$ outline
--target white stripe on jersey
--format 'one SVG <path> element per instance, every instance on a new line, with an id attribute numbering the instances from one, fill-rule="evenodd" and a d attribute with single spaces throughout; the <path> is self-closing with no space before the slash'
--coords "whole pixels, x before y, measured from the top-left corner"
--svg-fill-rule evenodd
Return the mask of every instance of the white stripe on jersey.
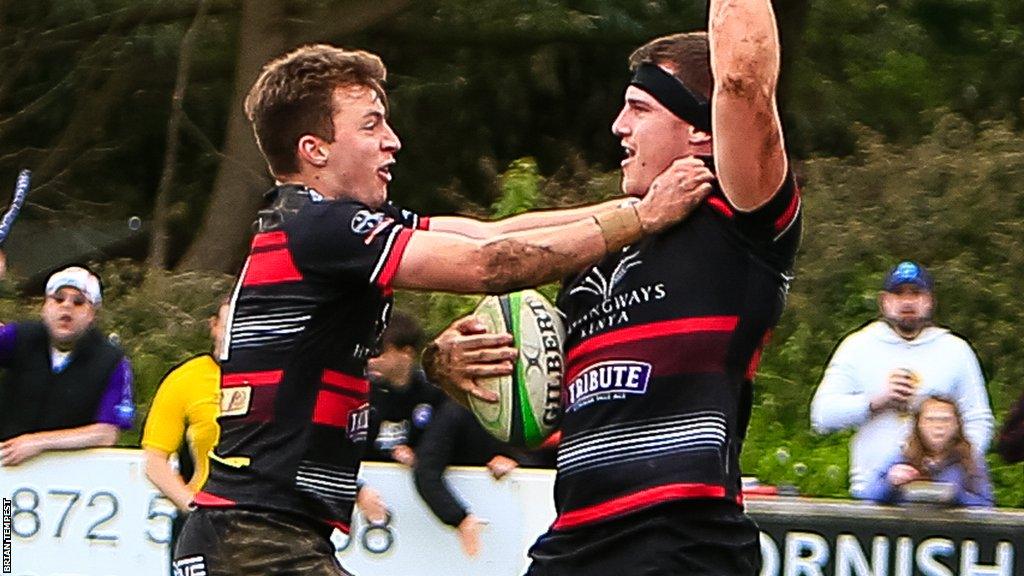
<path id="1" fill-rule="evenodd" d="M 369 279 L 370 284 L 375 284 L 387 261 L 390 255 L 392 247 L 398 234 L 404 229 L 400 226 L 395 226 L 387 239 L 383 250 Z"/>
<path id="2" fill-rule="evenodd" d="M 797 206 L 792 217 L 787 225 L 783 229 L 782 231 L 773 238 L 773 242 L 778 241 L 781 237 L 785 235 L 797 220 L 800 215 L 802 207 L 802 197 L 798 196 L 797 199 Z"/>
<path id="3" fill-rule="evenodd" d="M 557 460 L 559 473 L 564 475 L 595 468 L 672 454 L 696 451 L 720 452 L 726 444 L 727 436 L 726 423 L 723 413 L 703 412 L 684 416 L 667 417 L 641 423 L 606 426 L 592 433 L 577 434 L 560 445 Z"/>

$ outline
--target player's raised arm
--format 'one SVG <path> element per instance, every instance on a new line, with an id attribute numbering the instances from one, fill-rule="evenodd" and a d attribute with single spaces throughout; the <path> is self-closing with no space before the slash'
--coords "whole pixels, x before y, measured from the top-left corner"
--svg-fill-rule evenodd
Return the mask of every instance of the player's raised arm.
<path id="1" fill-rule="evenodd" d="M 688 158 L 675 163 L 652 183 L 649 193 L 639 202 L 615 208 L 568 224 L 523 230 L 486 239 L 477 239 L 454 233 L 431 231 L 418 231 L 410 237 L 393 279 L 393 285 L 398 288 L 448 291 L 466 293 L 499 293 L 560 279 L 597 261 L 604 256 L 639 240 L 646 234 L 656 234 L 685 217 L 700 203 L 709 191 L 713 175 L 699 160 Z"/>
<path id="2" fill-rule="evenodd" d="M 788 169 L 783 136 L 776 101 L 776 93 L 780 62 L 780 48 L 774 12 L 769 0 L 711 0 L 709 10 L 709 36 L 711 65 L 714 82 L 712 105 L 712 122 L 715 141 L 716 170 L 721 188 L 732 204 L 742 211 L 754 210 L 769 200 L 780 187 Z"/>

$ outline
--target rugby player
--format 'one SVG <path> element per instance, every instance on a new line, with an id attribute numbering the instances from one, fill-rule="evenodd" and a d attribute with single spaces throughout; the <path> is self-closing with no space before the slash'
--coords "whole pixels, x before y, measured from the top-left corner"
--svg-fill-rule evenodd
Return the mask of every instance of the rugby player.
<path id="1" fill-rule="evenodd" d="M 595 206 L 523 215 L 498 222 L 484 222 L 458 217 L 425 218 L 393 206 L 387 199 L 392 167 L 402 144 L 388 122 L 384 64 L 373 54 L 316 44 L 300 48 L 265 65 L 244 103 L 260 148 L 278 185 L 268 193 L 268 207 L 260 213 L 251 249 L 234 290 L 221 356 L 222 378 L 221 437 L 212 454 L 209 481 L 196 496 L 175 553 L 174 568 L 180 574 L 347 574 L 337 563 L 329 537 L 333 528 L 347 533 L 356 491 L 360 457 L 369 424 L 367 359 L 376 355 L 391 309 L 393 288 L 496 293 L 549 281 L 577 271 L 649 235 L 659 233 L 683 217 L 710 191 L 711 172 L 696 160 L 675 162 L 650 184 L 651 192 L 635 203 L 608 202 Z M 482 336 L 483 343 L 506 343 L 505 337 Z M 500 351 L 488 360 L 509 361 L 505 351 Z"/>
<path id="2" fill-rule="evenodd" d="M 779 52 L 777 29 L 770 0 L 710 0 L 709 31 L 656 38 L 630 56 L 632 76 L 623 107 L 611 127 L 627 152 L 622 164 L 622 191 L 645 200 L 658 173 L 680 158 L 698 158 L 714 168 L 717 178 L 710 196 L 684 222 L 613 252 L 564 284 L 557 304 L 566 316 L 564 407 L 555 487 L 556 521 L 531 549 L 529 576 L 666 575 L 756 575 L 760 568 L 759 529 L 743 512 L 739 457 L 751 410 L 752 382 L 762 344 L 782 312 L 801 230 L 800 199 L 788 162 L 776 104 Z M 480 396 L 473 378 L 492 374 L 496 365 L 480 360 L 501 350 L 478 345 L 481 325 L 471 317 L 456 322 L 429 346 L 424 359 L 433 381 L 444 384 L 456 398 L 468 393 Z"/>

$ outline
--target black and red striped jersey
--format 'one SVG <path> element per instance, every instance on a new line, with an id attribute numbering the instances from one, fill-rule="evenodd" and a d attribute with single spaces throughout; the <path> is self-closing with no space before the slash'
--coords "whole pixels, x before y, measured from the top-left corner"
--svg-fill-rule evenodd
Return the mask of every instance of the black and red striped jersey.
<path id="1" fill-rule="evenodd" d="M 800 198 L 793 176 L 788 175 L 781 189 L 762 208 L 746 213 L 734 210 L 718 187 L 690 217 L 663 233 L 645 239 L 614 254 L 565 283 L 557 304 L 566 316 L 566 374 L 563 385 L 564 412 L 556 478 L 556 530 L 571 529 L 643 510 L 670 501 L 713 498 L 740 502 L 739 454 L 750 414 L 753 374 L 761 348 L 783 309 L 801 232 Z"/>
<path id="2" fill-rule="evenodd" d="M 369 424 L 369 384 L 365 375 L 366 360 L 377 353 L 380 338 L 389 317 L 392 300 L 390 284 L 406 244 L 416 228 L 426 228 L 427 220 L 388 204 L 377 210 L 354 201 L 325 199 L 313 189 L 288 184 L 270 190 L 270 207 L 260 213 L 257 232 L 233 294 L 221 361 L 222 373 L 221 436 L 211 459 L 210 480 L 195 500 L 196 506 L 230 506 L 281 511 L 304 516 L 347 531 L 356 492 L 356 478 Z"/>

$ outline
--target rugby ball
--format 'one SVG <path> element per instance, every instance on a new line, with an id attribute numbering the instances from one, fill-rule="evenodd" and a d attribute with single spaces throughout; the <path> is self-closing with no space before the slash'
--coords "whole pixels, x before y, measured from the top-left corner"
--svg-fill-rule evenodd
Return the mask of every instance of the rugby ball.
<path id="1" fill-rule="evenodd" d="M 487 296 L 479 304 L 474 313 L 491 332 L 512 334 L 518 353 L 511 376 L 479 379 L 478 386 L 497 393 L 499 399 L 496 404 L 469 397 L 469 407 L 485 430 L 498 439 L 514 446 L 532 448 L 540 445 L 558 426 L 562 408 L 562 380 L 564 373 L 563 347 L 565 332 L 559 312 L 547 299 L 535 290 L 525 290 L 499 296 Z"/>

